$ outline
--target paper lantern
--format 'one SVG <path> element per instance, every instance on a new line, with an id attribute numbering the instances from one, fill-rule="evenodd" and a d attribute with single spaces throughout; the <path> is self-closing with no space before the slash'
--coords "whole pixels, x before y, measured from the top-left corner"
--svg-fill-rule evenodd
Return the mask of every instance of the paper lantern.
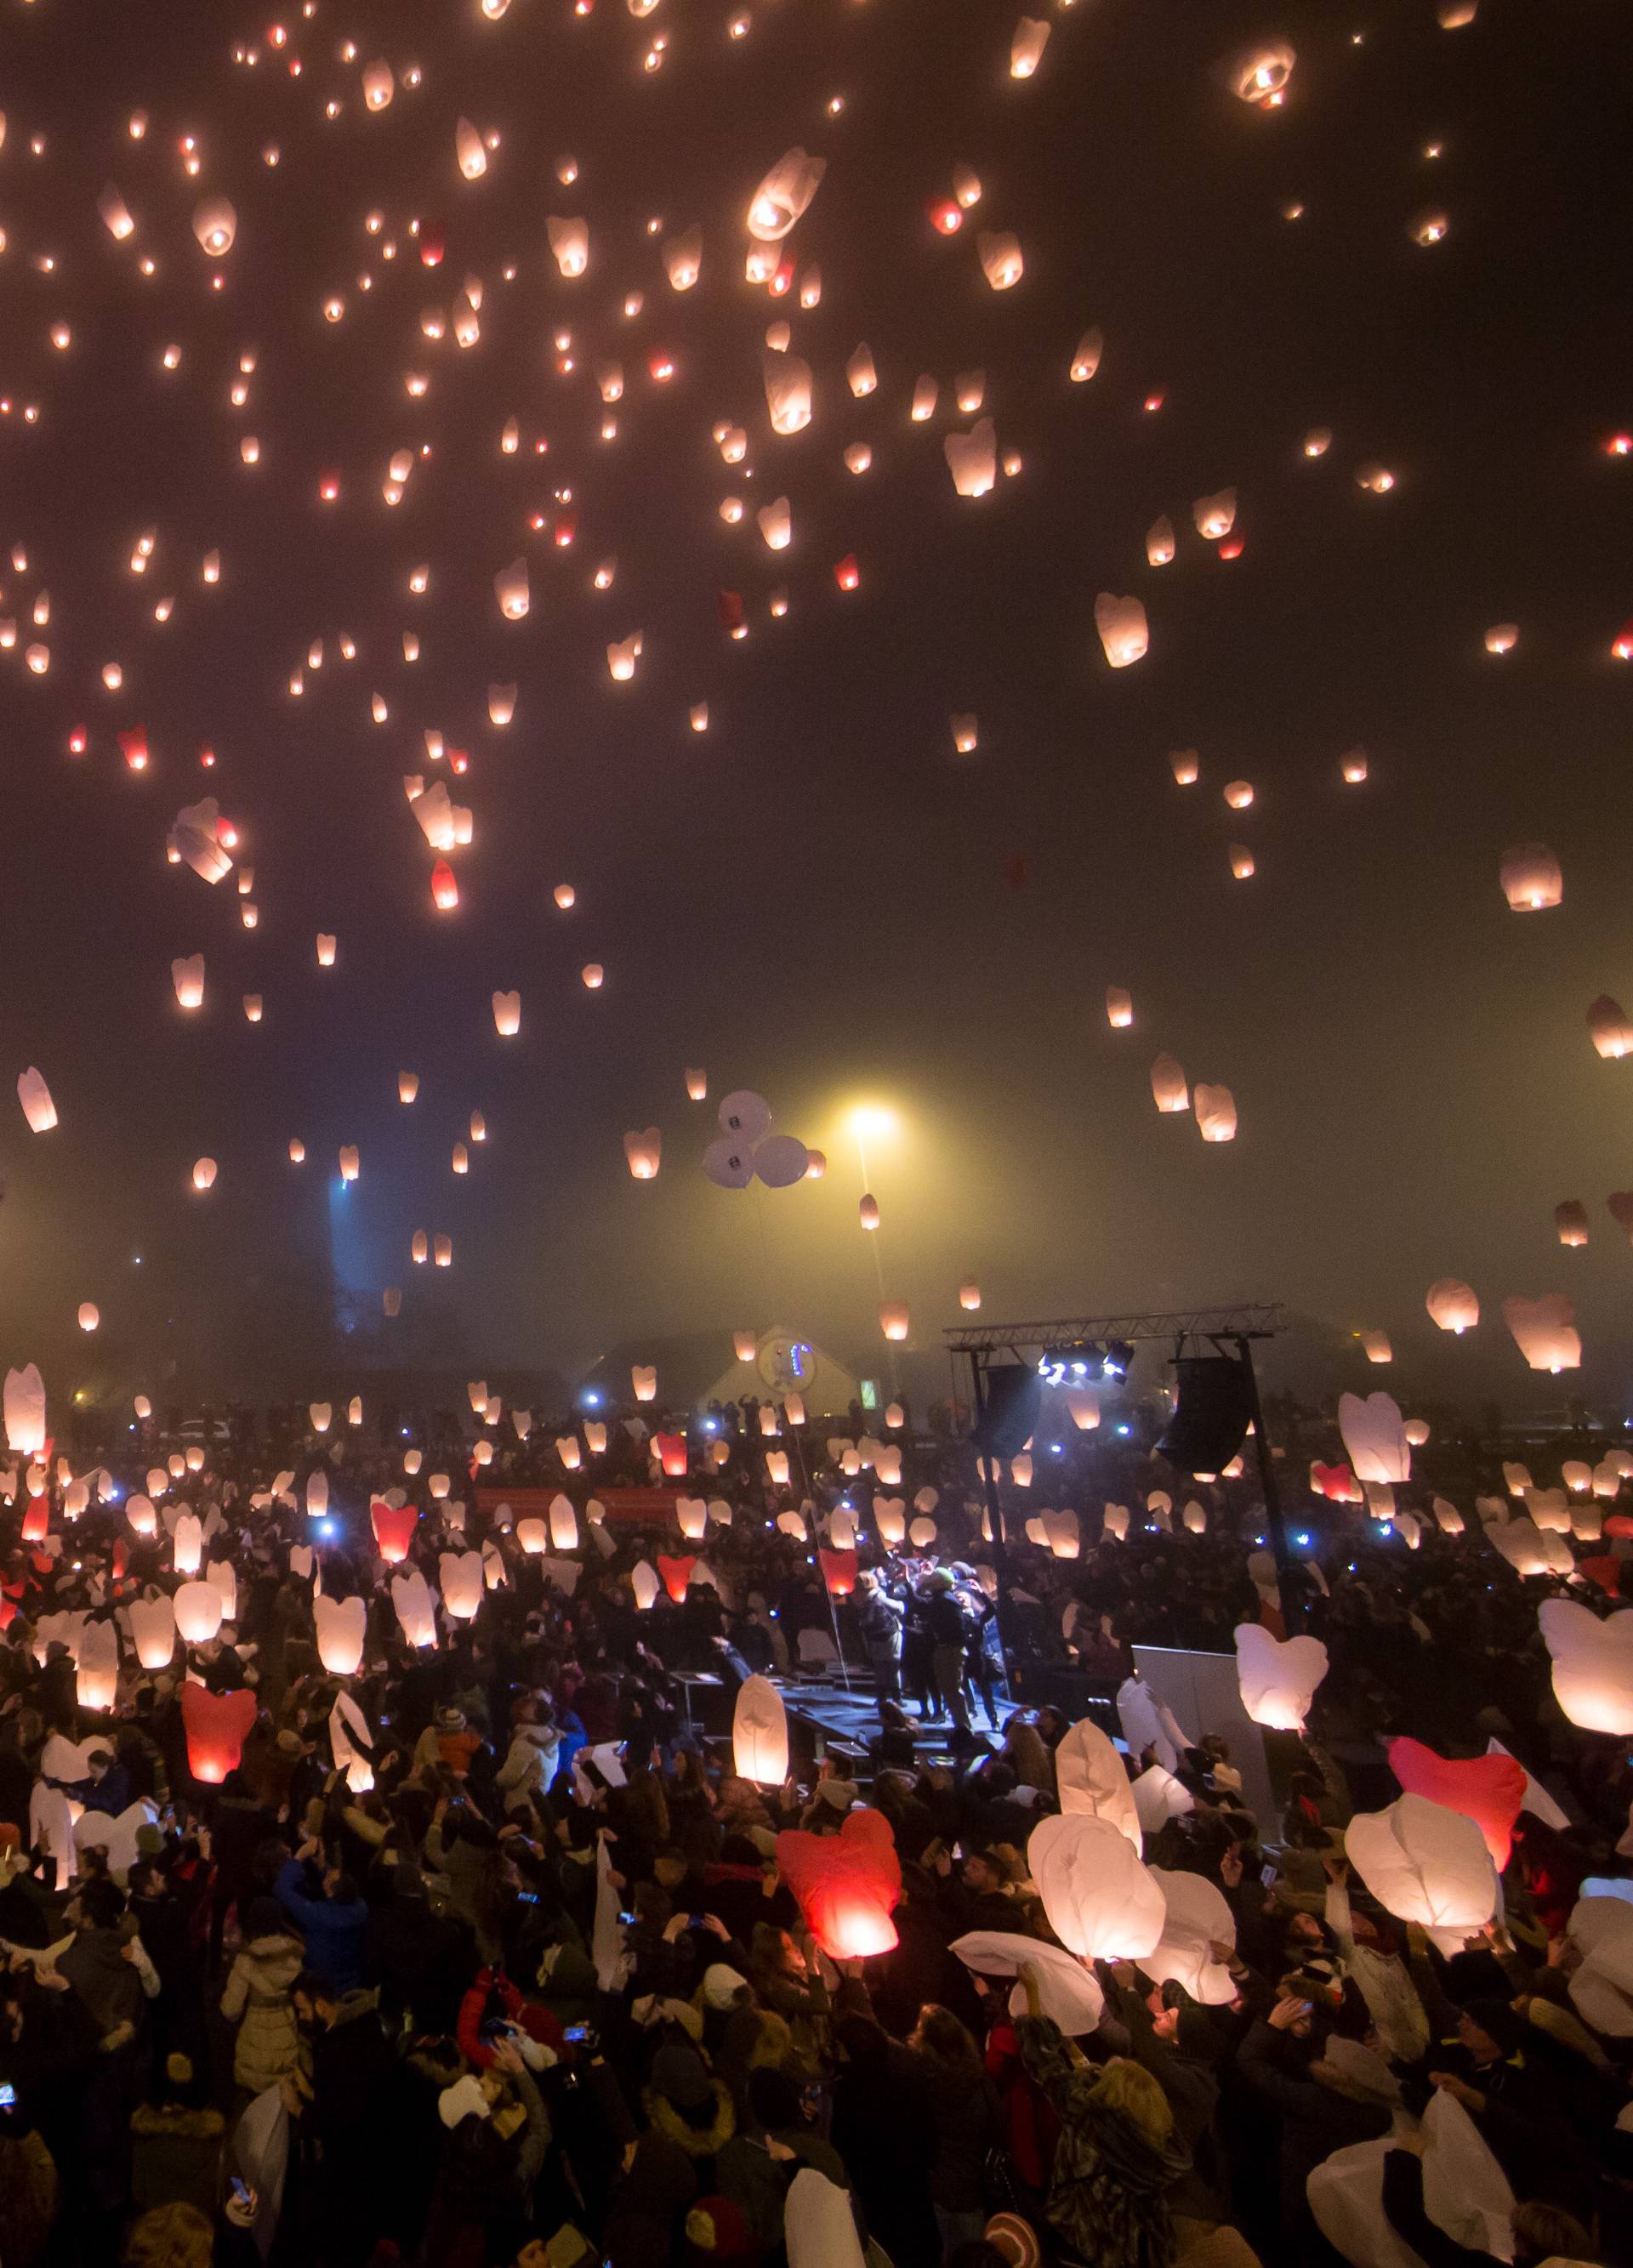
<path id="1" fill-rule="evenodd" d="M 875 392 L 877 383 L 876 368 L 870 350 L 864 342 L 855 349 L 846 364 L 846 376 L 853 395 L 858 399 Z"/>
<path id="2" fill-rule="evenodd" d="M 1149 629 L 1144 606 L 1137 597 L 1119 597 L 1103 591 L 1095 601 L 1095 622 L 1108 663 L 1114 670 L 1127 667 L 1144 658 L 1149 647 Z"/>
<path id="3" fill-rule="evenodd" d="M 1153 1949 L 1161 1935 L 1167 1913 L 1162 1892 L 1128 1839 L 1111 1819 L 1086 1812 L 1064 1813 L 1038 1822 L 1027 1843 L 1027 1863 L 1052 1929 L 1068 1950 L 1088 1959 L 1138 1960 Z"/>
<path id="4" fill-rule="evenodd" d="M 734 1765 L 738 1776 L 763 1786 L 779 1787 L 788 1778 L 789 1747 L 786 1708 L 778 1689 L 764 1675 L 751 1675 L 739 1688 L 734 1712 L 733 1727 Z"/>
<path id="5" fill-rule="evenodd" d="M 134 1533 L 144 1538 L 150 1538 L 157 1533 L 158 1519 L 154 1507 L 147 1496 L 139 1493 L 129 1496 L 126 1504 L 126 1516 Z"/>
<path id="6" fill-rule="evenodd" d="M 1539 1627 L 1552 1660 L 1552 1679 L 1555 1696 L 1567 1718 L 1578 1727 L 1625 1739 L 1633 1734 L 1633 1617 L 1619 1614 L 1601 1620 L 1590 1608 L 1575 1601 L 1549 1599 L 1538 1610 Z"/>
<path id="7" fill-rule="evenodd" d="M 1165 1903 L 1165 1921 L 1158 1942 L 1140 1962 L 1141 1970 L 1155 1984 L 1178 1984 L 1194 2000 L 1204 2006 L 1227 2007 L 1236 2000 L 1238 1987 L 1229 1968 L 1213 1956 L 1213 1944 L 1236 1945 L 1236 1918 L 1220 1889 L 1211 1881 L 1193 1873 L 1156 1868 L 1151 1871 Z"/>
<path id="8" fill-rule="evenodd" d="M 1492 626 L 1485 634 L 1483 642 L 1485 650 L 1490 655 L 1500 657 L 1512 651 L 1518 642 L 1518 625 L 1510 622 Z"/>
<path id="9" fill-rule="evenodd" d="M 131 1635 L 139 1664 L 144 1670 L 156 1671 L 167 1668 L 174 1655 L 176 1636 L 176 1621 L 171 1597 L 161 1594 L 151 1599 L 134 1599 L 129 1609 Z"/>
<path id="10" fill-rule="evenodd" d="M 658 1569 L 665 1589 L 672 1602 L 677 1605 L 684 1603 L 692 1572 L 697 1562 L 694 1556 L 669 1557 L 660 1553 L 658 1559 Z"/>
<path id="11" fill-rule="evenodd" d="M 1460 1950 L 1465 1938 L 1479 1933 L 1497 1908 L 1498 1881 L 1481 1829 L 1471 1820 L 1419 1794 L 1407 1793 L 1382 1812 L 1356 1815 L 1344 1832 L 1345 1854 L 1378 1902 L 1398 1919 L 1422 1926 L 1445 1954 Z"/>
<path id="12" fill-rule="evenodd" d="M 433 1236 L 432 1248 L 434 1266 L 444 1268 L 451 1266 L 453 1253 L 452 1237 L 445 1233 L 438 1233 Z"/>
<path id="13" fill-rule="evenodd" d="M 436 1645 L 435 1597 L 426 1579 L 417 1569 L 413 1569 L 392 1579 L 390 1587 L 394 1608 L 406 1643 L 417 1649 Z"/>
<path id="14" fill-rule="evenodd" d="M 467 180 L 477 180 L 486 172 L 487 152 L 483 137 L 472 122 L 462 115 L 455 123 L 455 155 L 460 172 Z"/>
<path id="15" fill-rule="evenodd" d="M 790 506 L 787 497 L 780 497 L 757 512 L 757 523 L 767 548 L 775 550 L 786 549 L 792 541 L 792 525 Z M 706 709 L 704 712 L 704 723 L 706 726 Z"/>
<path id="16" fill-rule="evenodd" d="M 1023 16 L 1019 20 L 1011 41 L 1009 70 L 1011 77 L 1023 79 L 1033 75 L 1042 57 L 1052 27 L 1047 18 L 1036 19 Z"/>
<path id="17" fill-rule="evenodd" d="M 1399 1737 L 1386 1742 L 1390 1767 L 1403 1790 L 1468 1817 L 1480 1829 L 1495 1867 L 1500 1874 L 1509 1864 L 1512 1826 L 1527 1798 L 1527 1776 L 1523 1766 L 1504 1751 L 1466 1759 L 1448 1760 L 1414 1739 Z"/>
<path id="18" fill-rule="evenodd" d="M 706 1501 L 702 1498 L 683 1496 L 677 1498 L 676 1506 L 676 1519 L 682 1535 L 689 1541 L 700 1541 L 706 1534 L 708 1516 Z"/>
<path id="19" fill-rule="evenodd" d="M 82 1710 L 99 1712 L 112 1709 L 116 1697 L 119 1660 L 118 1631 L 114 1621 L 93 1619 L 86 1622 L 81 1632 L 76 1660 L 76 1691 L 78 1705 Z"/>
<path id="20" fill-rule="evenodd" d="M 4 1418 L 8 1443 L 12 1452 L 20 1456 L 36 1456 L 42 1453 L 46 1440 L 46 1391 L 38 1366 L 31 1363 L 24 1370 L 7 1370 L 4 1384 Z"/>
<path id="21" fill-rule="evenodd" d="M 978 498 L 991 492 L 997 478 L 997 455 L 994 422 L 990 417 L 982 417 L 966 436 L 950 432 L 943 440 L 943 453 L 957 496 L 966 498 Z"/>
<path id="22" fill-rule="evenodd" d="M 624 1138 L 624 1151 L 632 1176 L 639 1181 L 649 1181 L 655 1178 L 660 1169 L 661 1137 L 659 1128 L 650 1127 L 641 1131 L 629 1131 Z"/>
<path id="23" fill-rule="evenodd" d="M 329 1403 L 314 1402 L 308 1405 L 308 1416 L 312 1430 L 317 1433 L 324 1433 L 329 1430 L 332 1418 L 332 1408 Z"/>
<path id="24" fill-rule="evenodd" d="M 1190 1095 L 1183 1068 L 1173 1057 L 1162 1053 L 1153 1062 L 1150 1076 L 1153 1094 L 1158 1112 L 1165 1114 L 1185 1113 L 1190 1107 Z"/>
<path id="25" fill-rule="evenodd" d="M 908 1336 L 910 1325 L 910 1311 L 906 1302 L 881 1302 L 878 1312 L 881 1329 L 887 1341 L 897 1343 L 905 1342 Z"/>
<path id="26" fill-rule="evenodd" d="M 703 238 L 701 227 L 693 225 L 678 237 L 666 240 L 662 247 L 662 255 L 669 281 L 672 289 L 682 291 L 691 289 L 698 282 L 700 272 Z"/>
<path id="27" fill-rule="evenodd" d="M 982 231 L 978 235 L 977 248 L 984 276 L 994 291 L 1011 289 L 1023 275 L 1023 260 L 1018 239 L 1011 231 Z"/>
<path id="28" fill-rule="evenodd" d="M 189 1769 L 196 1781 L 219 1786 L 240 1763 L 243 1742 L 255 1722 L 257 1705 L 254 1692 L 241 1689 L 218 1695 L 189 1679 L 181 1687 L 181 1698 Z"/>
<path id="29" fill-rule="evenodd" d="M 585 219 L 547 217 L 546 230 L 551 251 L 560 273 L 565 278 L 574 279 L 583 276 L 588 265 L 589 251 L 588 225 Z"/>
<path id="30" fill-rule="evenodd" d="M 1530 1368 L 1555 1373 L 1581 1366 L 1581 1343 L 1575 1328 L 1573 1303 L 1563 1294 L 1548 1294 L 1533 1300 L 1516 1294 L 1503 1300 L 1502 1312 L 1506 1325 Z"/>
<path id="31" fill-rule="evenodd" d="M 439 1556 L 439 1579 L 444 1608 L 450 1616 L 465 1622 L 474 1618 L 481 1604 L 484 1585 L 483 1565 L 480 1553 L 473 1550 L 462 1552 L 444 1551 Z"/>
<path id="32" fill-rule="evenodd" d="M 355 1675 L 360 1667 L 364 1650 L 366 1611 L 365 1600 L 355 1595 L 342 1601 L 319 1594 L 313 1601 L 317 1648 L 323 1668 L 333 1675 L 348 1676 Z"/>
<path id="33" fill-rule="evenodd" d="M 1500 870 L 1501 887 L 1511 909 L 1521 911 L 1551 909 L 1562 903 L 1563 880 L 1557 858 L 1547 846 L 1536 843 L 1515 846 L 1503 855 Z"/>
<path id="34" fill-rule="evenodd" d="M 308 1517 L 321 1517 L 327 1512 L 329 1500 L 329 1485 L 327 1475 L 322 1470 L 314 1470 L 308 1475 L 306 1486 L 306 1511 Z"/>
<path id="35" fill-rule="evenodd" d="M 174 1595 L 174 1605 L 176 1631 L 185 1645 L 204 1645 L 218 1635 L 224 1618 L 220 1594 L 208 1580 L 190 1580 L 181 1585 Z"/>
<path id="36" fill-rule="evenodd" d="M 58 1123 L 56 1109 L 46 1081 L 37 1069 L 31 1067 L 18 1076 L 16 1087 L 27 1125 L 33 1133 L 42 1133 L 53 1130 Z"/>
<path id="37" fill-rule="evenodd" d="M 237 217 L 233 204 L 223 195 L 203 199 L 195 209 L 192 223 L 196 239 L 210 258 L 222 258 L 231 248 L 236 234 Z"/>
<path id="38" fill-rule="evenodd" d="M 795 147 L 787 151 L 762 179 L 750 201 L 746 221 L 750 235 L 760 243 L 777 242 L 787 235 L 809 205 L 825 173 L 826 159 L 809 156 L 802 149 Z"/>
<path id="39" fill-rule="evenodd" d="M 1477 1297 L 1468 1285 L 1457 1278 L 1439 1279 L 1430 1286 L 1425 1302 L 1427 1311 L 1437 1328 L 1459 1336 L 1477 1325 L 1480 1313 Z"/>
<path id="40" fill-rule="evenodd" d="M 1105 1819 L 1122 1835 L 1138 1855 L 1142 1848 L 1142 1836 L 1128 1778 L 1119 1754 L 1107 1734 L 1090 1719 L 1083 1719 L 1072 1727 L 1056 1750 L 1057 1783 L 1061 1813 Z"/>
<path id="41" fill-rule="evenodd" d="M 631 1580 L 637 1610 L 648 1612 L 655 1602 L 660 1587 L 659 1576 L 647 1560 L 642 1558 L 631 1572 Z"/>
<path id="42" fill-rule="evenodd" d="M 197 1517 L 183 1508 L 176 1518 L 173 1532 L 173 1557 L 177 1573 L 196 1575 L 200 1566 L 202 1551 L 202 1526 Z"/>
<path id="43" fill-rule="evenodd" d="M 500 1036 L 514 1036 L 519 1033 L 521 1012 L 519 990 L 495 990 L 491 997 L 491 1007 L 496 1029 Z"/>
<path id="44" fill-rule="evenodd" d="M 587 963 L 580 970 L 580 979 L 586 989 L 594 990 L 601 989 L 603 980 L 603 968 L 600 963 Z"/>
<path id="45" fill-rule="evenodd" d="M 410 1504 L 395 1506 L 376 1498 L 370 1502 L 370 1520 L 381 1557 L 388 1565 L 397 1565 L 406 1559 L 418 1520 L 417 1510 Z"/>
<path id="46" fill-rule="evenodd" d="M 321 968 L 332 967 L 336 961 L 336 942 L 335 934 L 318 932 L 315 940 L 315 951 L 317 965 Z"/>
<path id="47" fill-rule="evenodd" d="M 1362 1482 L 1399 1485 L 1410 1477 L 1410 1456 L 1399 1407 L 1390 1395 L 1378 1391 L 1363 1401 L 1348 1392 L 1340 1397 L 1338 1425 L 1356 1476 Z"/>
<path id="48" fill-rule="evenodd" d="M 1230 85 L 1239 99 L 1256 107 L 1275 108 L 1281 106 L 1296 63 L 1296 50 L 1287 41 L 1267 41 L 1242 54 L 1230 67 Z"/>
<path id="49" fill-rule="evenodd" d="M 1194 1106 L 1196 1118 L 1204 1142 L 1221 1143 L 1234 1139 L 1237 1130 L 1237 1114 L 1231 1090 L 1223 1086 L 1213 1086 L 1199 1081 L 1195 1089 Z"/>
<path id="50" fill-rule="evenodd" d="M 915 1550 L 926 1550 L 935 1543 L 938 1532 L 936 1522 L 931 1518 L 920 1517 L 913 1521 L 908 1530 L 908 1541 Z"/>
<path id="51" fill-rule="evenodd" d="M 812 380 L 809 364 L 798 357 L 768 355 L 764 357 L 763 372 L 768 413 L 773 431 L 781 435 L 791 435 L 802 430 L 810 423 L 812 404 Z"/>
<path id="52" fill-rule="evenodd" d="M 830 1597 L 837 1600 L 850 1597 L 855 1592 L 858 1570 L 854 1550 L 830 1550 L 819 1548 L 817 1555 L 819 1564 Z"/>
<path id="53" fill-rule="evenodd" d="M 203 998 L 205 971 L 204 957 L 201 953 L 173 960 L 171 964 L 174 986 L 179 1005 L 184 1010 L 192 1011 L 201 1007 Z"/>
<path id="54" fill-rule="evenodd" d="M 1326 1644 L 1312 1636 L 1300 1636 L 1280 1641 L 1260 1624 L 1245 1624 L 1235 1629 L 1238 1685 L 1244 1708 L 1252 1722 L 1279 1730 L 1301 1730 L 1316 1690 L 1329 1669 Z"/>
<path id="55" fill-rule="evenodd" d="M 858 1806 L 846 1814 L 838 1836 L 818 1836 L 796 1828 L 777 1835 L 777 1866 L 819 1948 L 835 1962 L 868 1957 L 893 1949 L 898 1940 L 891 1915 L 901 1896 L 901 1867 L 889 1821 L 877 1810 Z"/>

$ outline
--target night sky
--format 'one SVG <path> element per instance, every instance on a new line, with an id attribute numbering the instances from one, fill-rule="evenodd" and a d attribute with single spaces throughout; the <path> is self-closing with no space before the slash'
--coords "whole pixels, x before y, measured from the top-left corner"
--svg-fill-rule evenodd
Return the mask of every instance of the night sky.
<path id="1" fill-rule="evenodd" d="M 402 1359 L 582 1368 L 630 1337 L 788 1324 L 876 1366 L 879 1291 L 910 1303 L 921 1383 L 970 1277 L 989 1316 L 1281 1297 L 1308 1320 L 1284 1370 L 1541 1410 L 1579 1382 L 1528 1373 L 1499 1313 L 1510 1293 L 1573 1296 L 1590 1401 L 1628 1402 L 1629 1244 L 1605 1198 L 1633 1180 L 1633 1063 L 1600 1060 L 1585 1020 L 1597 995 L 1632 1003 L 1629 665 L 1612 653 L 1633 607 L 1633 352 L 1625 163 L 1633 48 L 1615 0 L 1481 0 L 1472 25 L 1442 29 L 1435 0 L 1035 0 L 1052 36 L 1032 77 L 1009 75 L 1019 8 L 976 0 L 593 1 L 325 1 L 282 18 L 218 0 L 0 0 L 0 617 L 7 861 L 0 1012 L 0 1305 L 4 1359 L 100 1392 L 336 1389 Z M 724 1191 L 700 1171 L 720 1097 L 738 1087 L 829 1160 L 822 1182 Z M 792 145 L 826 158 L 779 297 L 744 278 L 755 186 Z M 178 810 L 211 794 L 237 829 L 260 920 L 165 853 Z M 432 909 L 431 850 L 402 785 L 417 772 L 473 812 L 454 912 Z M 1158 1051 L 1235 1096 L 1234 1142 L 1153 1106 Z M 986 414 L 1018 468 L 978 499 L 957 496 L 942 445 Z M 814 373 L 810 423 L 773 433 L 761 372 L 778 321 Z M 334 1360 L 308 1327 L 333 1215 L 360 1327 Z M 1557 855 L 1563 904 L 1511 912 L 1498 865 L 1527 841 Z M 1097 593 L 1143 600 L 1150 651 L 1114 671 L 1094 626 Z M 1280 107 L 1238 99 L 1232 65 L 1272 41 L 1297 52 Z M 1448 1275 L 1480 1293 L 1481 1326 L 1455 1344 L 1429 1323 L 1423 1293 Z M 857 1103 L 897 1114 L 867 1155 L 882 1231 L 858 1228 Z M 1013 231 L 1025 273 L 994 291 L 977 253 L 981 231 Z M 1197 532 L 1193 503 L 1231 487 L 1235 558 Z M 548 216 L 588 220 L 587 273 L 558 273 Z M 10 1088 L 34 1064 L 62 1123 L 32 1134 Z M 192 223 L 205 196 L 235 208 L 231 251 L 207 257 Z M 660 247 L 698 225 L 701 280 L 673 291 Z M 492 578 L 518 556 L 530 573 L 527 619 L 502 619 Z M 955 235 L 931 225 L 961 166 L 981 185 Z M 623 1136 L 661 1128 L 659 1177 L 632 1179 Z M 206 957 L 204 1007 L 180 1010 L 170 961 Z M 455 159 L 460 118 L 499 139 L 474 181 Z M 454 1238 L 447 1274 L 410 1262 L 415 1228 Z M 1553 1206 L 1586 1204 L 1588 1248 L 1560 1248 Z M 769 550 L 754 514 L 784 496 L 794 541 Z M 1370 1371 L 1349 1333 L 1387 1330 L 1394 1370 Z M 641 633 L 634 681 L 611 681 L 604 648 Z M 478 279 L 480 339 L 461 350 L 452 317 Z M 395 450 L 423 451 L 395 508 L 381 495 Z M 854 400 L 844 365 L 866 340 L 880 383 Z M 490 995 L 521 990 L 521 1036 L 498 1036 Z M 489 1129 L 462 1179 L 449 1164 L 476 1109 Z M 369 114 L 362 67 L 383 58 L 395 92 Z M 118 241 L 98 213 L 113 183 L 137 225 Z M 1068 374 L 1089 328 L 1105 335 L 1094 378 Z M 514 722 L 489 722 L 489 685 L 515 682 Z M 1133 994 L 1133 1028 L 1109 1028 L 1105 987 Z M 1147 562 L 1159 514 L 1176 530 L 1173 563 Z M 336 1196 L 339 1145 L 358 1145 L 361 1179 Z M 748 435 L 735 466 L 711 438 L 722 420 Z M 980 370 L 981 410 L 959 412 L 956 379 Z M 908 413 L 921 373 L 940 387 L 931 418 Z"/>

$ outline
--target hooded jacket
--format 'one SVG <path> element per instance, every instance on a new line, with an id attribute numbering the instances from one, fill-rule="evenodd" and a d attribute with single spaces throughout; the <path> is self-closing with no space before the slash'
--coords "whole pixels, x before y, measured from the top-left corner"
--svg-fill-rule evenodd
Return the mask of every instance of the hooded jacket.
<path id="1" fill-rule="evenodd" d="M 233 2074 L 236 2085 L 256 2094 L 277 2083 L 294 2068 L 299 2057 L 299 2036 L 290 1990 L 303 1964 L 302 1948 L 292 1934 L 274 1933 L 250 1940 L 234 1960 L 220 2003 L 223 2017 L 239 2027 L 234 2049 Z"/>
<path id="2" fill-rule="evenodd" d="M 1073 2065 L 1058 2026 L 1046 2016 L 1019 2018 L 1016 2028 L 1026 2070 L 1048 2098 L 1061 2124 L 1052 2170 L 1046 2210 L 1049 2221 L 1065 2240 L 1099 2268 L 1169 2268 L 1176 2255 L 1168 2192 L 1190 2167 L 1189 2153 L 1174 2139 L 1156 2145 L 1124 2113 L 1095 2095 L 1099 2072 Z"/>

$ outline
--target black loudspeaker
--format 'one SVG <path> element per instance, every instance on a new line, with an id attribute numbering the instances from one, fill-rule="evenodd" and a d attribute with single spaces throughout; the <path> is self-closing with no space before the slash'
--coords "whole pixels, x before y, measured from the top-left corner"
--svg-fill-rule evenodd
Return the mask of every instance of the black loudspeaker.
<path id="1" fill-rule="evenodd" d="M 1034 1432 L 1040 1405 L 1042 1381 L 1035 1369 L 1021 1365 L 1005 1365 L 986 1372 L 986 1407 L 973 1429 L 972 1438 L 978 1448 L 987 1455 L 1009 1460 L 1019 1454 Z"/>
<path id="2" fill-rule="evenodd" d="M 1178 1387 L 1175 1410 L 1156 1451 L 1179 1470 L 1188 1474 L 1219 1474 L 1242 1447 L 1252 1418 L 1252 1395 L 1246 1364 L 1228 1355 L 1181 1358 L 1176 1363 Z"/>

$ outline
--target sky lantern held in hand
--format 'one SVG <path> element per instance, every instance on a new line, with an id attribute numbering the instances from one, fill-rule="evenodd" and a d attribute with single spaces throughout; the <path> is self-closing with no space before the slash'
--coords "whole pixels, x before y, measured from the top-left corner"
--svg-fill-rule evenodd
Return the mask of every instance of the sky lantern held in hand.
<path id="1" fill-rule="evenodd" d="M 744 1681 L 738 1692 L 733 1719 L 733 1761 L 737 1775 L 764 1786 L 780 1787 L 789 1774 L 789 1744 L 786 1709 L 781 1695 L 768 1678 L 756 1675 Z"/>
<path id="2" fill-rule="evenodd" d="M 1127 1837 L 1113 1818 L 1076 1810 L 1041 1820 L 1025 1846 L 1028 1867 L 1038 1888 L 1050 1926 L 1068 1950 L 1085 1959 L 1137 1960 L 1155 1948 L 1165 1924 L 1166 1910 L 1161 1890 Z"/>
<path id="3" fill-rule="evenodd" d="M 861 1959 L 891 1950 L 898 1941 L 891 1914 L 901 1896 L 901 1867 L 890 1823 L 879 1811 L 860 1806 L 848 1812 L 837 1836 L 820 1836 L 795 1828 L 777 1835 L 777 1865 L 820 1949 L 832 1961 Z"/>
<path id="4" fill-rule="evenodd" d="M 181 1685 L 181 1698 L 189 1769 L 196 1781 L 219 1786 L 240 1763 L 243 1742 L 255 1723 L 258 1709 L 255 1693 L 243 1688 L 218 1695 L 189 1679 Z"/>

